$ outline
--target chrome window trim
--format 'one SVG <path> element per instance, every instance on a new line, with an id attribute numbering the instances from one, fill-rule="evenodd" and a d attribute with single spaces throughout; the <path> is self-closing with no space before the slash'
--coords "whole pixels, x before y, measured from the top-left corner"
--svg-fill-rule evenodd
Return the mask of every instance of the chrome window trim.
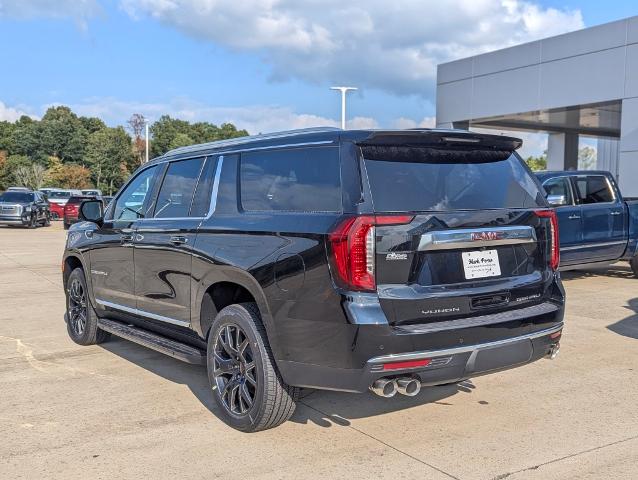
<path id="1" fill-rule="evenodd" d="M 563 329 L 565 323 L 561 323 L 553 327 L 536 332 L 506 339 L 472 345 L 456 347 L 446 349 L 395 354 L 376 357 L 368 360 L 367 364 L 373 365 L 401 361 L 419 360 L 417 359 L 443 357 L 470 352 L 474 353 L 483 350 L 504 346 L 526 340 L 531 340 L 553 334 Z"/>
<path id="2" fill-rule="evenodd" d="M 96 298 L 96 302 L 100 305 L 118 310 L 125 312 L 134 314 L 148 318 L 176 325 L 181 326 L 189 327 L 191 323 L 155 314 L 138 309 L 129 307 L 115 303 Z"/>
<path id="3" fill-rule="evenodd" d="M 575 246 L 572 246 L 560 248 L 560 251 L 570 251 L 574 250 L 590 248 L 594 248 L 608 246 L 620 245 L 622 244 L 624 245 L 628 242 L 624 241 L 613 241 L 611 242 L 605 242 L 593 243 Z"/>
<path id="4" fill-rule="evenodd" d="M 436 231 L 428 233 L 422 235 L 418 247 L 418 251 L 426 251 L 456 249 L 473 248 L 477 248 L 491 246 L 536 243 L 537 239 L 535 231 L 531 226 L 505 226 L 500 227 Z M 500 234 L 502 238 L 492 239 L 473 239 L 472 234 L 492 233 L 492 232 Z"/>

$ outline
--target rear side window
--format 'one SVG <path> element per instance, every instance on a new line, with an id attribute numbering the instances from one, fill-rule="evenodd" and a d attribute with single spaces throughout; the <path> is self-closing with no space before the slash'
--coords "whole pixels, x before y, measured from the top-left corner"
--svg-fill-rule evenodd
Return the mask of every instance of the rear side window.
<path id="1" fill-rule="evenodd" d="M 615 201 L 614 196 L 609 183 L 606 177 L 601 175 L 597 175 L 595 176 L 577 177 L 575 181 L 578 199 L 580 204 L 610 203 Z"/>
<path id="2" fill-rule="evenodd" d="M 188 217 L 194 193 L 204 160 L 202 157 L 197 159 L 183 160 L 170 163 L 167 170 L 158 194 L 154 216 L 156 218 L 177 218 Z"/>
<path id="3" fill-rule="evenodd" d="M 373 198 L 374 210 L 382 212 L 470 210 L 511 208 L 531 208 L 545 205 L 544 196 L 536 183 L 514 153 L 496 151 L 437 149 L 424 147 L 392 146 L 364 146 L 362 152 Z"/>
<path id="4" fill-rule="evenodd" d="M 338 147 L 317 147 L 263 152 L 242 153 L 240 170 L 241 188 L 241 203 L 244 210 L 253 211 L 332 212 L 338 212 L 342 210 L 339 152 Z"/>

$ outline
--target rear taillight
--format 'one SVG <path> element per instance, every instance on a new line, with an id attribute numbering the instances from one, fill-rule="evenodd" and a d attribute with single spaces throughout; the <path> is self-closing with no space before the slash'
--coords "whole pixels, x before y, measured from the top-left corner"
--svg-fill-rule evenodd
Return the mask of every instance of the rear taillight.
<path id="1" fill-rule="evenodd" d="M 560 260 L 559 233 L 557 216 L 554 210 L 540 210 L 535 212 L 538 217 L 543 218 L 548 218 L 550 221 L 550 235 L 549 235 L 551 244 L 548 248 L 550 255 L 550 266 L 553 270 L 557 270 L 559 266 Z"/>
<path id="2" fill-rule="evenodd" d="M 347 219 L 339 224 L 329 237 L 335 281 L 343 288 L 359 291 L 372 291 L 376 290 L 375 271 L 375 246 L 376 242 L 375 225 L 398 225 L 410 223 L 414 217 L 409 215 L 376 216 L 372 215 L 364 215 Z"/>

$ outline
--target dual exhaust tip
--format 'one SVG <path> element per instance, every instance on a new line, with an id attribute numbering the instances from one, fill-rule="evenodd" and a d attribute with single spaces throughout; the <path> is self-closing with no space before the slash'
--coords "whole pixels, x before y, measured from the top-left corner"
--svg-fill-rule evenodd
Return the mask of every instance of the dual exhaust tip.
<path id="1" fill-rule="evenodd" d="M 382 378 L 377 380 L 371 385 L 370 390 L 377 395 L 386 398 L 392 397 L 399 393 L 406 396 L 415 396 L 421 391 L 421 382 L 417 378 L 411 377 L 401 377 L 399 378 Z"/>

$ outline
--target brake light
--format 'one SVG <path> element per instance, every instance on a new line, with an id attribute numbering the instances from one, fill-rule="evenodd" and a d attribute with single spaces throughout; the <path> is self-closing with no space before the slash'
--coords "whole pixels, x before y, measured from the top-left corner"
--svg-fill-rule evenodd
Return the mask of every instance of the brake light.
<path id="1" fill-rule="evenodd" d="M 550 266 L 553 270 L 557 270 L 559 266 L 560 260 L 559 233 L 557 216 L 555 210 L 539 210 L 534 213 L 541 218 L 550 218 L 550 238 L 551 244 L 549 248 L 550 256 Z"/>
<path id="2" fill-rule="evenodd" d="M 406 361 L 387 363 L 383 364 L 383 370 L 393 370 L 413 368 L 420 367 L 425 367 L 431 363 L 431 359 L 421 359 L 419 360 Z"/>
<path id="3" fill-rule="evenodd" d="M 340 286 L 349 289 L 359 291 L 372 291 L 376 290 L 375 269 L 375 246 L 376 240 L 375 225 L 398 225 L 410 223 L 414 217 L 410 215 L 400 215 L 384 216 L 364 215 L 346 219 L 328 236 L 332 254 L 332 262 L 335 279 Z"/>

